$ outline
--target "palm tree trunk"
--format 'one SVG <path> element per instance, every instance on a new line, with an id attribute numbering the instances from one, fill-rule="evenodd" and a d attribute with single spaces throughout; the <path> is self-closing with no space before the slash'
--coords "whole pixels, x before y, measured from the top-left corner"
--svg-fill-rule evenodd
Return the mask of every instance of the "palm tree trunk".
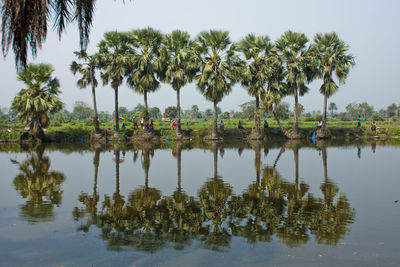
<path id="1" fill-rule="evenodd" d="M 326 93 L 324 95 L 324 104 L 323 113 L 322 126 L 320 131 L 321 133 L 318 137 L 322 138 L 326 138 L 327 136 L 327 101 L 328 97 Z"/>
<path id="2" fill-rule="evenodd" d="M 273 107 L 272 112 L 274 116 L 274 117 L 278 124 L 280 128 L 280 129 L 282 132 L 286 137 L 291 139 L 292 138 L 290 133 L 287 130 L 282 124 L 279 119 L 279 118 L 276 113 L 276 107 L 274 103 Z"/>
<path id="3" fill-rule="evenodd" d="M 260 107 L 259 99 L 259 95 L 257 95 L 256 98 L 256 105 L 254 114 L 255 128 L 253 132 L 252 131 L 252 135 L 251 139 L 262 139 L 260 128 L 260 110 L 259 105 Z"/>
<path id="4" fill-rule="evenodd" d="M 96 97 L 95 86 L 93 84 L 93 77 L 92 79 L 92 95 L 93 101 L 94 115 L 93 120 L 95 131 L 96 134 L 100 133 L 100 130 L 98 118 L 98 113 L 97 108 Z"/>
<path id="5" fill-rule="evenodd" d="M 295 98 L 294 113 L 294 124 L 293 133 L 294 135 L 298 135 L 298 92 L 296 88 L 294 98 Z"/>
<path id="6" fill-rule="evenodd" d="M 176 118 L 177 116 L 177 120 L 176 137 L 181 136 L 181 125 L 180 108 L 180 88 L 179 88 L 175 91 L 177 91 L 177 113 Z"/>
<path id="7" fill-rule="evenodd" d="M 217 123 L 217 101 L 214 100 L 213 103 L 213 124 L 212 137 L 213 139 L 217 139 L 218 138 Z"/>
<path id="8" fill-rule="evenodd" d="M 116 87 L 118 86 L 114 87 L 115 95 L 115 119 L 114 117 L 115 121 L 115 132 L 118 133 L 119 133 L 119 121 L 118 104 L 118 87 Z"/>
<path id="9" fill-rule="evenodd" d="M 148 111 L 147 94 L 147 91 L 145 88 L 144 93 L 144 119 L 143 117 L 144 121 L 145 129 L 148 129 L 149 122 Z"/>

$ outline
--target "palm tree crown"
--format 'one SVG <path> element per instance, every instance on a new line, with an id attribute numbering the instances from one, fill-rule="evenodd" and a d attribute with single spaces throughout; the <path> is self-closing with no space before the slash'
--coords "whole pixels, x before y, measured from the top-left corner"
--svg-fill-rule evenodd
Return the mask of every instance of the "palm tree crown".
<path id="1" fill-rule="evenodd" d="M 89 41 L 90 28 L 92 23 L 95 4 L 96 0 L 77 0 L 73 1 L 67 0 L 50 0 L 44 1 L 28 0 L 3 0 L 1 9 L 2 23 L 2 44 L 3 54 L 6 56 L 11 45 L 15 55 L 15 63 L 18 69 L 26 67 L 28 46 L 30 46 L 33 56 L 36 56 L 37 48 L 41 48 L 42 44 L 46 38 L 48 26 L 48 21 L 54 20 L 54 28 L 56 28 L 60 39 L 62 33 L 68 24 L 76 21 L 78 25 L 80 36 L 80 43 L 81 49 L 85 50 Z"/>

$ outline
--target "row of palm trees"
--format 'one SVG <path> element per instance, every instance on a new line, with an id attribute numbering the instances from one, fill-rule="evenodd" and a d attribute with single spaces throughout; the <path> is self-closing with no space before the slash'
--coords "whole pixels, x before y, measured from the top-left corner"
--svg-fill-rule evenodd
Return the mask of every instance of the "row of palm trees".
<path id="1" fill-rule="evenodd" d="M 326 124 L 327 99 L 337 91 L 338 85 L 344 83 L 351 67 L 355 64 L 353 56 L 347 53 L 349 48 L 335 33 L 315 34 L 314 43 L 310 44 L 308 38 L 302 33 L 287 31 L 273 44 L 268 37 L 249 34 L 237 43 L 232 42 L 227 31 L 210 30 L 201 32 L 193 41 L 187 32 L 176 30 L 166 35 L 149 27 L 128 32 L 106 32 L 104 38 L 98 45 L 98 51 L 92 56 L 83 51 L 74 53 L 82 63 L 72 61 L 71 70 L 74 74 L 79 73 L 83 76 L 77 83 L 82 89 L 91 84 L 93 96 L 95 132 L 100 133 L 97 115 L 95 89 L 98 83 L 95 73 L 96 69 L 100 70 L 100 75 L 104 85 L 110 83 L 115 92 L 115 111 L 116 133 L 119 133 L 118 114 L 118 90 L 124 80 L 130 88 L 144 96 L 144 123 L 147 129 L 149 124 L 147 97 L 148 93 L 156 91 L 162 82 L 170 84 L 177 94 L 177 137 L 182 136 L 180 118 L 180 91 L 186 84 L 195 81 L 200 92 L 214 105 L 214 120 L 211 138 L 218 139 L 217 122 L 217 104 L 231 91 L 234 84 L 239 83 L 246 87 L 248 93 L 256 99 L 255 128 L 252 133 L 252 139 L 260 139 L 260 108 L 272 110 L 283 133 L 289 138 L 299 138 L 298 129 L 298 98 L 310 89 L 306 86 L 315 79 L 322 79 L 320 90 L 324 97 L 324 103 L 322 127 L 318 134 L 321 139 L 328 136 Z M 295 116 L 292 131 L 287 131 L 280 122 L 275 112 L 275 108 L 281 98 L 288 95 L 293 95 L 295 104 L 294 110 Z M 334 74 L 338 79 L 338 83 L 334 81 Z"/>

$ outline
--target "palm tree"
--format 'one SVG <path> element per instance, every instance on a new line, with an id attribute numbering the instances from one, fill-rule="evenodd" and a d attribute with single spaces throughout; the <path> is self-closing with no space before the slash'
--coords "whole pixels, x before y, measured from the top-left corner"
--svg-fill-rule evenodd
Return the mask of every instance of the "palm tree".
<path id="1" fill-rule="evenodd" d="M 77 58 L 84 61 L 84 62 L 80 64 L 75 61 L 72 62 L 70 69 L 74 75 L 78 72 L 83 76 L 77 81 L 77 85 L 82 89 L 85 88 L 90 84 L 92 88 L 92 93 L 94 113 L 93 121 L 94 125 L 95 131 L 98 135 L 100 132 L 96 100 L 96 93 L 95 89 L 98 84 L 98 82 L 95 76 L 95 69 L 98 65 L 98 58 L 94 55 L 90 56 L 83 50 L 79 52 L 75 51 L 74 53 Z"/>
<path id="2" fill-rule="evenodd" d="M 316 34 L 314 38 L 315 45 L 312 46 L 312 53 L 314 58 L 317 76 L 323 80 L 323 83 L 320 88 L 320 92 L 324 95 L 324 101 L 322 125 L 321 129 L 317 132 L 317 137 L 322 138 L 327 138 L 328 134 L 326 124 L 327 99 L 338 90 L 338 86 L 333 79 L 333 73 L 335 73 L 340 85 L 344 83 L 351 67 L 355 66 L 354 56 L 347 54 L 349 47 L 341 40 L 335 32 L 334 33 Z"/>
<path id="3" fill-rule="evenodd" d="M 60 92 L 59 88 L 60 86 L 58 79 L 51 76 L 54 70 L 52 66 L 48 64 L 38 64 L 40 65 L 29 64 L 26 68 L 18 73 L 18 80 L 23 82 L 27 85 L 27 89 L 21 89 L 17 96 L 16 96 L 12 102 L 12 107 L 18 112 L 18 116 L 30 129 L 37 138 L 43 138 L 43 129 L 49 125 L 50 120 L 48 115 L 49 113 L 53 114 L 59 111 L 63 108 L 63 104 L 57 96 Z"/>
<path id="4" fill-rule="evenodd" d="M 229 36 L 229 32 L 225 31 L 210 30 L 209 32 L 202 31 L 196 39 L 196 50 L 200 66 L 200 73 L 196 77 L 198 87 L 207 100 L 212 101 L 214 105 L 214 121 L 211 139 L 218 139 L 217 124 L 217 104 L 221 101 L 224 96 L 230 92 L 236 79 L 240 64 L 238 57 L 234 52 L 235 47 L 231 43 Z"/>
<path id="5" fill-rule="evenodd" d="M 190 39 L 190 35 L 186 32 L 175 30 L 163 38 L 163 48 L 165 57 L 164 59 L 167 63 L 164 75 L 165 82 L 169 83 L 177 93 L 177 124 L 176 133 L 177 137 L 181 136 L 181 120 L 180 115 L 181 111 L 180 106 L 180 89 L 189 82 L 191 82 L 198 69 L 195 56 L 193 52 L 193 43 Z"/>
<path id="6" fill-rule="evenodd" d="M 122 83 L 125 75 L 128 73 L 128 57 L 126 53 L 128 45 L 127 36 L 126 34 L 113 31 L 115 32 L 108 32 L 104 34 L 104 40 L 101 41 L 98 46 L 99 48 L 98 56 L 99 60 L 99 66 L 101 69 L 101 77 L 105 86 L 111 80 L 111 86 L 115 92 L 115 111 L 114 118 L 116 125 L 115 129 L 118 136 L 119 132 L 119 125 L 118 102 L 118 90 Z"/>
<path id="7" fill-rule="evenodd" d="M 161 86 L 157 76 L 161 78 L 163 71 L 162 56 L 161 58 L 160 47 L 163 36 L 160 31 L 147 27 L 149 28 L 135 30 L 128 33 L 129 37 L 129 43 L 130 47 L 129 52 L 129 58 L 131 66 L 129 76 L 128 74 L 127 81 L 128 85 L 135 91 L 144 95 L 144 113 L 143 115 L 145 127 L 148 130 L 149 124 L 147 93 L 156 91 Z"/>
<path id="8" fill-rule="evenodd" d="M 276 46 L 281 57 L 285 71 L 285 78 L 287 85 L 287 93 L 293 95 L 295 103 L 294 110 L 294 122 L 293 133 L 291 137 L 295 139 L 299 138 L 298 131 L 298 97 L 304 95 L 308 90 L 306 83 L 311 80 L 311 68 L 308 67 L 308 63 L 309 57 L 306 49 L 306 45 L 308 42 L 308 38 L 302 33 L 287 31 L 276 41 Z"/>
<path id="9" fill-rule="evenodd" d="M 76 1 L 64 0 L 30 1 L 19 0 L 5 0 L 0 3 L 2 3 L 1 17 L 2 15 L 2 46 L 3 54 L 6 56 L 11 45 L 15 55 L 15 61 L 17 69 L 26 68 L 28 47 L 30 47 L 34 58 L 37 52 L 37 48 L 41 48 L 42 44 L 46 40 L 48 22 L 54 20 L 54 28 L 56 28 L 60 39 L 62 33 L 68 24 L 77 22 L 79 30 L 81 50 L 85 50 L 89 42 L 89 34 L 92 23 L 95 4 L 95 0 L 74 0 Z"/>
<path id="10" fill-rule="evenodd" d="M 274 45 L 270 41 L 269 36 L 256 36 L 253 34 L 249 34 L 238 43 L 238 50 L 243 53 L 246 60 L 245 62 L 244 69 L 240 74 L 241 84 L 247 87 L 248 93 L 256 98 L 256 105 L 254 117 L 255 123 L 255 129 L 252 136 L 252 139 L 262 139 L 260 128 L 260 96 L 264 94 L 265 90 L 264 88 L 267 83 L 269 77 L 268 76 L 269 72 L 268 59 L 275 52 Z"/>
<path id="11" fill-rule="evenodd" d="M 279 118 L 276 112 L 277 105 L 278 105 L 283 97 L 287 95 L 287 84 L 283 82 L 284 78 L 284 68 L 282 64 L 281 58 L 275 53 L 270 53 L 266 58 L 266 71 L 267 81 L 266 90 L 265 94 L 263 94 L 261 99 L 263 103 L 264 110 L 268 111 L 272 111 L 273 115 L 279 126 L 283 134 L 288 138 L 292 138 L 292 134 L 284 127 Z"/>

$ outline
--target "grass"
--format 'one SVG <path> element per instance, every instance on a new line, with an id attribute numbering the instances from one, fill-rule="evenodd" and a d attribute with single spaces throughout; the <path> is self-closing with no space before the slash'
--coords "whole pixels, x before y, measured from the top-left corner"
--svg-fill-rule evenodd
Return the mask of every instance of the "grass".
<path id="1" fill-rule="evenodd" d="M 370 131 L 370 126 L 372 121 L 362 121 L 360 130 L 358 129 L 355 121 L 345 121 L 328 119 L 328 128 L 333 136 L 339 136 L 344 134 L 347 136 L 354 136 L 359 135 L 370 136 L 375 135 L 400 136 L 400 120 L 396 119 L 385 120 L 377 122 L 377 132 Z M 68 123 L 63 123 L 52 121 L 49 127 L 45 131 L 46 136 L 49 136 L 51 141 L 81 141 L 82 137 L 84 141 L 88 140 L 90 132 L 93 131 L 92 120 L 88 119 L 83 121 L 72 121 Z M 27 138 L 24 126 L 20 123 L 0 123 L 0 140 L 21 140 L 21 137 Z M 182 130 L 189 132 L 211 130 L 214 122 L 210 119 L 181 119 Z M 171 130 L 170 123 L 159 120 L 154 120 L 154 128 L 160 136 L 165 136 L 170 135 L 173 139 L 175 131 Z M 225 129 L 236 129 L 240 120 L 244 128 L 251 129 L 254 125 L 254 121 L 246 119 L 223 119 L 225 127 Z M 301 133 L 308 136 L 315 128 L 318 122 L 300 119 L 299 124 L 299 128 Z M 120 128 L 125 122 L 127 131 L 123 135 L 127 141 L 134 133 L 132 123 L 128 121 L 120 121 Z M 99 125 L 103 129 L 113 129 L 114 122 L 104 122 Z M 279 131 L 279 127 L 275 120 L 268 118 L 269 127 Z M 287 129 L 291 129 L 293 125 L 293 118 L 287 120 L 283 120 L 282 123 Z M 261 119 L 261 128 L 265 120 Z M 9 131 L 10 127 L 13 131 Z"/>

